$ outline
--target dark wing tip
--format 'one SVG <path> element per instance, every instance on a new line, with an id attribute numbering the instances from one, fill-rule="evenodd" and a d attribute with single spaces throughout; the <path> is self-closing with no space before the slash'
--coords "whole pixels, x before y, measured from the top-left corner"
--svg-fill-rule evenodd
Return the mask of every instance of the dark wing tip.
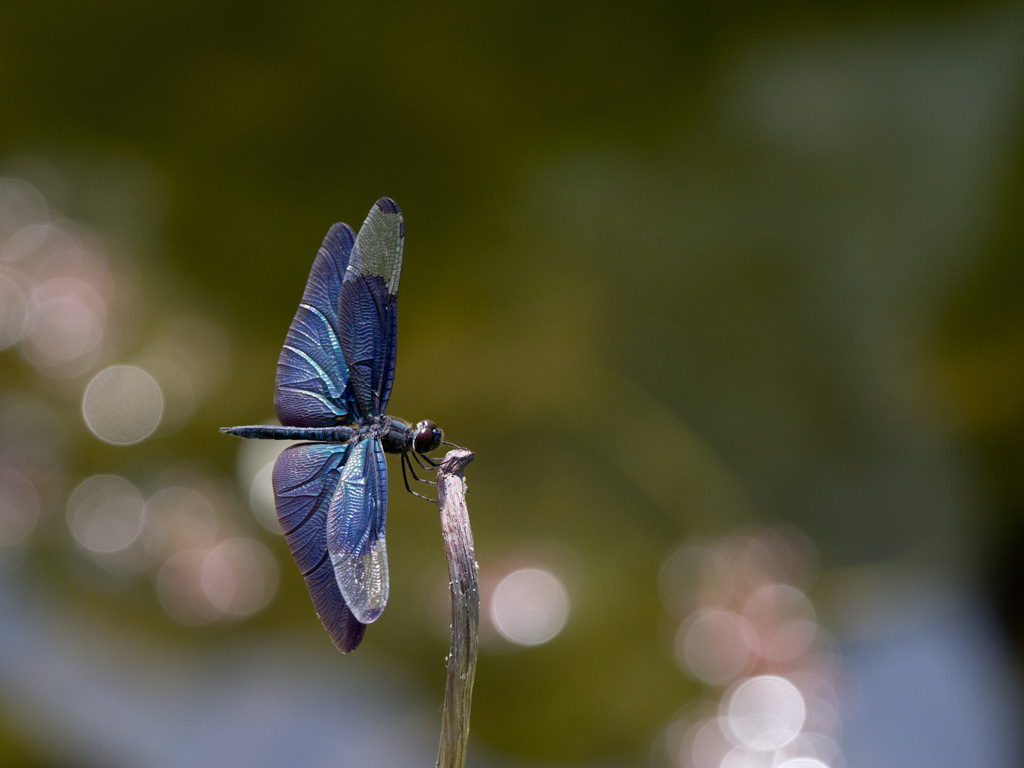
<path id="1" fill-rule="evenodd" d="M 360 644 L 365 633 L 366 625 L 355 621 L 355 626 L 348 628 L 345 632 L 339 633 L 331 633 L 331 639 L 337 649 L 343 653 L 350 653 L 356 649 Z"/>
<path id="2" fill-rule="evenodd" d="M 381 197 L 376 203 L 377 208 L 384 213 L 393 214 L 401 214 L 400 209 L 394 201 L 387 197 Z"/>
<path id="3" fill-rule="evenodd" d="M 332 225 L 325 236 L 322 246 L 322 248 L 329 249 L 333 247 L 346 251 L 350 250 L 355 241 L 355 233 L 347 223 L 339 222 Z"/>

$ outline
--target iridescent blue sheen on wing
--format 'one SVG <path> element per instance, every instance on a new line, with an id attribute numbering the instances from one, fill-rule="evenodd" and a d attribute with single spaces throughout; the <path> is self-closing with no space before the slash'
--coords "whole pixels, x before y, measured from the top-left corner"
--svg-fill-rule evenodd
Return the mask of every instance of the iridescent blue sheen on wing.
<path id="1" fill-rule="evenodd" d="M 316 427 L 350 423 L 355 417 L 347 367 L 339 338 L 338 315 L 341 287 L 355 242 L 353 230 L 347 224 L 334 224 L 328 232 L 312 266 L 304 294 L 287 335 L 278 363 L 274 400 L 276 412 L 282 425 Z"/>
<path id="2" fill-rule="evenodd" d="M 380 439 L 372 438 L 357 443 L 353 446 L 343 470 L 340 484 L 334 494 L 327 519 L 327 545 L 338 585 L 346 603 L 359 622 L 368 623 L 378 618 L 386 605 L 389 589 L 388 568 L 385 535 L 387 496 L 387 467 Z"/>
<path id="3" fill-rule="evenodd" d="M 397 333 L 397 296 L 404 239 L 404 223 L 398 206 L 388 198 L 381 198 L 372 208 L 360 230 L 355 242 L 341 288 L 339 315 L 339 335 L 350 378 L 351 389 L 358 407 L 364 416 L 382 415 L 386 409 L 394 376 Z"/>
<path id="4" fill-rule="evenodd" d="M 358 646 L 366 626 L 357 620 L 347 605 L 338 586 L 327 545 L 327 520 L 332 500 L 341 481 L 343 467 L 352 448 L 351 444 L 304 443 L 286 448 L 276 460 L 272 477 L 278 517 L 290 550 L 304 578 L 317 613 L 335 645 L 343 652 L 350 652 Z"/>

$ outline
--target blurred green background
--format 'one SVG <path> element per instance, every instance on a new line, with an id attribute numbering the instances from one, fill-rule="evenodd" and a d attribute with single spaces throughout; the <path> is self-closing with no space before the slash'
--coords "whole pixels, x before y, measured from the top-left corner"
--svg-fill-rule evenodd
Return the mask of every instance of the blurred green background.
<path id="1" fill-rule="evenodd" d="M 57 419 L 54 458 L 29 473 L 41 501 L 39 521 L 5 578 L 25 617 L 73 615 L 111 642 L 123 640 L 165 669 L 234 656 L 273 637 L 283 655 L 311 653 L 325 664 L 385 678 L 424 710 L 426 733 L 442 697 L 446 641 L 430 614 L 445 569 L 435 509 L 404 494 L 393 463 L 389 523 L 391 603 L 353 656 L 333 655 L 282 540 L 255 521 L 239 441 L 218 435 L 217 427 L 270 420 L 276 358 L 322 236 L 335 220 L 358 226 L 376 197 L 391 196 L 407 222 L 393 414 L 443 423 L 447 438 L 478 452 L 467 474 L 481 578 L 511 562 L 545 563 L 565 584 L 572 609 L 563 632 L 546 644 L 521 650 L 496 640 L 482 649 L 473 710 L 473 740 L 481 755 L 533 764 L 646 764 L 660 730 L 706 690 L 681 672 L 672 653 L 673 620 L 658 596 L 658 569 L 679 542 L 759 524 L 796 526 L 814 543 L 821 573 L 809 592 L 823 621 L 843 645 L 867 622 L 851 606 L 852 592 L 885 602 L 867 575 L 885 567 L 905 581 L 959 585 L 982 607 L 1011 680 L 1024 637 L 1024 572 L 1020 565 L 1024 507 L 1024 143 L 1021 132 L 1024 19 L 1011 5 L 967 3 L 713 3 L 663 4 L 33 3 L 9 0 L 0 9 L 0 175 L 30 183 L 48 203 L 49 216 L 101 253 L 112 276 L 103 348 L 80 371 L 48 372 L 16 345 L 0 353 L 0 385 L 6 398 L 29 397 Z M 65 515 L 71 490 L 95 473 L 126 477 L 146 498 L 173 483 L 168 472 L 216 487 L 222 516 L 273 554 L 281 581 L 267 607 L 243 620 L 182 625 L 162 608 L 154 566 L 112 569 L 75 545 Z M 106 365 L 137 364 L 174 333 L 195 347 L 194 408 L 134 446 L 97 441 L 81 419 L 84 387 Z M 7 676 L 0 722 L 0 761 L 7 765 L 102 765 L 69 734 L 93 732 L 73 715 L 95 701 L 87 690 L 55 716 L 44 702 L 22 708 L 36 681 Z M 5 452 L 23 456 L 20 433 L 0 419 Z M 50 634 L 77 646 L 56 618 Z"/>

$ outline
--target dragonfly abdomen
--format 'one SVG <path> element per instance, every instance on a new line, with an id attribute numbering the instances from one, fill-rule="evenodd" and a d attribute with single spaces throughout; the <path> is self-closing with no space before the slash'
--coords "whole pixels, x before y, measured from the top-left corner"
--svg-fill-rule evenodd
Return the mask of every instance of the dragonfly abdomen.
<path id="1" fill-rule="evenodd" d="M 349 442 L 359 435 L 360 430 L 351 426 L 313 427 L 279 426 L 263 425 L 225 427 L 220 429 L 221 433 L 232 435 L 242 438 L 257 439 L 302 440 L 344 443 Z"/>

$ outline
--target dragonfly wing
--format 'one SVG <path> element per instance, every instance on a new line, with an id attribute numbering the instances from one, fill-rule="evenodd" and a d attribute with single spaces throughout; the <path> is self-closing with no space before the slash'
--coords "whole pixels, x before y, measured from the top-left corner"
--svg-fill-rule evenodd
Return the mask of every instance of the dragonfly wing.
<path id="1" fill-rule="evenodd" d="M 272 477 L 278 516 L 290 550 L 304 578 L 318 615 L 335 645 L 343 652 L 349 652 L 358 647 L 366 627 L 356 618 L 346 604 L 337 584 L 327 545 L 327 519 L 332 499 L 339 484 L 351 445 L 305 443 L 288 447 L 280 455 L 275 464 Z"/>
<path id="2" fill-rule="evenodd" d="M 327 545 L 338 586 L 347 604 L 357 620 L 365 624 L 377 620 L 384 608 L 388 598 L 389 586 L 385 531 L 387 495 L 387 468 L 384 454 L 379 438 L 370 438 L 356 443 L 352 448 L 331 503 L 327 523 Z"/>
<path id="3" fill-rule="evenodd" d="M 338 310 L 341 287 L 355 242 L 354 233 L 348 225 L 339 223 L 331 226 L 314 261 L 301 302 L 289 330 L 278 362 L 274 400 L 280 424 L 292 426 L 328 426 L 352 422 L 354 416 L 351 392 L 348 386 L 349 376 L 338 334 Z"/>
<path id="4" fill-rule="evenodd" d="M 342 284 L 339 312 L 339 328 L 341 344 L 348 367 L 354 399 L 364 415 L 371 416 L 384 414 L 389 398 L 395 370 L 397 298 L 404 239 L 404 222 L 398 206 L 388 198 L 380 198 L 370 211 L 357 236 Z"/>

